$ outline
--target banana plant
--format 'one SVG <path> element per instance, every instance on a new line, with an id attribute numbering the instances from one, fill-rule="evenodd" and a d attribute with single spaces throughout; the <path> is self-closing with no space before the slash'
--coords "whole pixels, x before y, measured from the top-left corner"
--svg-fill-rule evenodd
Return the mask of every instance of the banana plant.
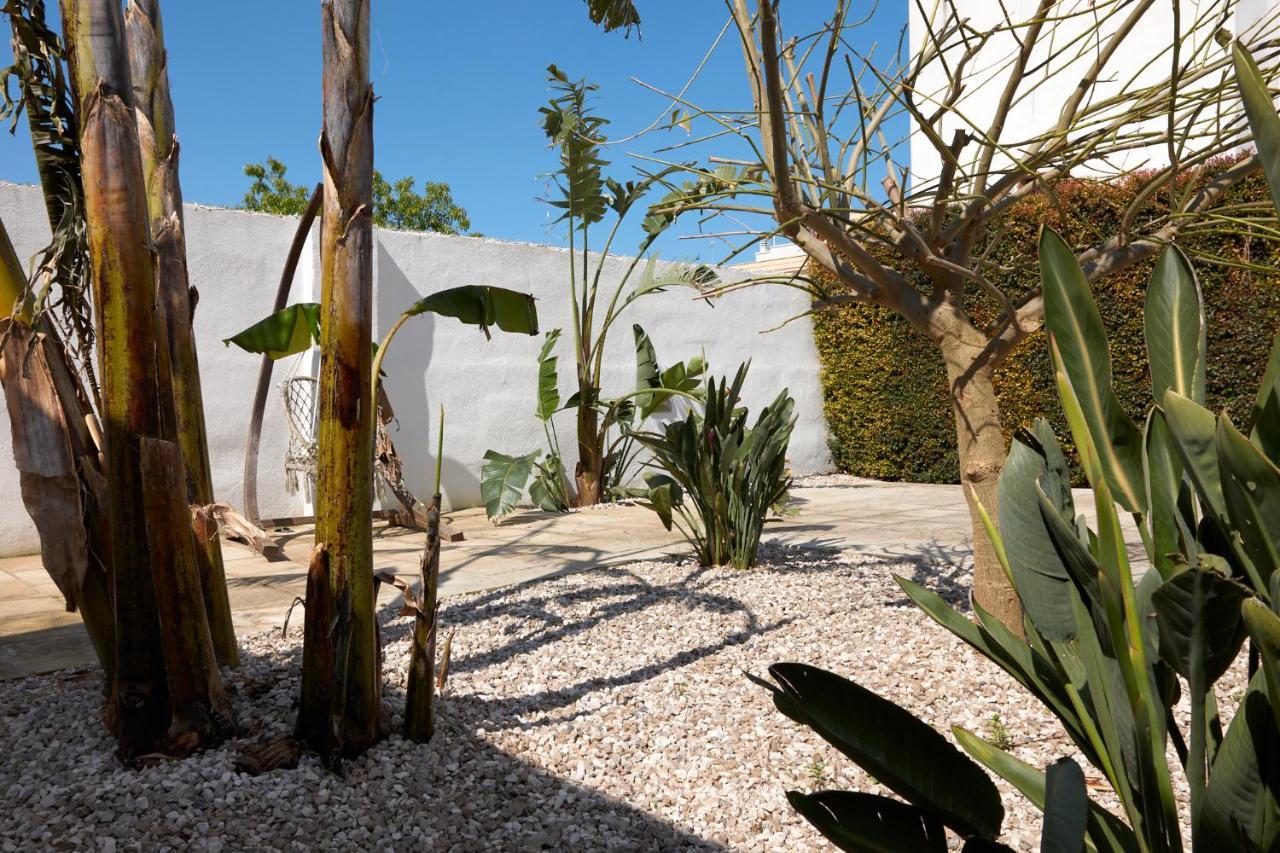
<path id="1" fill-rule="evenodd" d="M 532 296 L 497 287 L 468 285 L 437 292 L 415 302 L 401 314 L 377 347 L 372 363 L 373 380 L 376 386 L 382 374 L 382 365 L 391 342 L 410 318 L 426 313 L 455 318 L 466 324 L 477 326 L 488 336 L 490 326 L 506 332 L 536 335 L 538 330 L 535 304 Z M 224 341 L 228 345 L 233 344 L 251 353 L 264 354 L 276 360 L 303 352 L 318 342 L 320 305 L 313 303 L 296 303 L 272 314 Z M 486 475 L 485 491 L 491 488 Z M 512 502 L 520 497 L 518 491 Z"/>
<path id="2" fill-rule="evenodd" d="M 556 223 L 565 222 L 568 236 L 568 285 L 572 308 L 572 330 L 577 388 L 568 401 L 575 411 L 578 460 L 574 474 L 576 506 L 589 506 L 608 498 L 610 481 L 617 482 L 625 469 L 624 458 L 610 453 L 610 429 L 618 420 L 609 418 L 610 402 L 601 399 L 602 368 L 608 334 L 634 300 L 673 286 L 704 288 L 719 281 L 714 269 L 700 265 L 676 265 L 659 269 L 657 259 L 648 254 L 654 242 L 674 221 L 673 216 L 647 215 L 643 223 L 644 236 L 634 257 L 622 261 L 626 264 L 611 291 L 601 280 L 613 277 L 605 272 L 616 264 L 609 251 L 628 212 L 656 185 L 667 187 L 666 179 L 675 169 L 644 175 L 639 180 L 623 182 L 602 174 L 609 162 L 601 156 L 608 120 L 593 113 L 586 102 L 598 87 L 583 81 L 573 81 L 555 65 L 548 67 L 548 80 L 555 96 L 540 110 L 542 126 L 549 143 L 559 151 L 559 167 L 550 177 L 555 191 L 547 203 L 562 212 Z M 591 254 L 591 228 L 612 213 L 613 221 L 600 252 Z"/>
<path id="3" fill-rule="evenodd" d="M 405 323 L 413 317 L 428 313 L 454 318 L 465 324 L 479 327 L 488 338 L 491 326 L 510 333 L 536 335 L 538 330 L 536 307 L 532 296 L 503 288 L 481 285 L 466 285 L 437 292 L 415 302 L 404 310 L 375 349 L 373 360 L 374 377 L 379 377 L 388 346 Z M 321 306 L 317 303 L 295 303 L 269 315 L 236 334 L 223 340 L 224 345 L 234 345 L 250 353 L 263 354 L 275 360 L 305 352 L 319 341 Z"/>

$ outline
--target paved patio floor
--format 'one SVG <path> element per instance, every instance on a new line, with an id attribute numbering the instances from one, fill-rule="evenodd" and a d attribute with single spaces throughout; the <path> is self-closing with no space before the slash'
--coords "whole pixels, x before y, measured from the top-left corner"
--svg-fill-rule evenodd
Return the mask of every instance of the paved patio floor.
<path id="1" fill-rule="evenodd" d="M 564 514 L 525 511 L 514 514 L 495 527 L 479 508 L 446 514 L 466 540 L 443 545 L 441 561 L 441 596 L 486 590 L 600 565 L 616 565 L 687 550 L 682 539 L 665 531 L 652 512 L 637 506 L 615 506 Z M 802 487 L 793 490 L 793 512 L 766 528 L 766 541 L 851 551 L 856 553 L 925 562 L 934 570 L 967 573 L 972 533 L 963 494 L 957 486 L 860 482 Z M 38 555 L 0 559 L 0 680 L 93 663 L 93 652 L 77 614 L 65 612 L 62 598 L 44 570 Z M 313 542 L 310 527 L 283 533 L 286 561 L 269 562 L 236 542 L 224 542 L 223 550 L 236 630 L 241 636 L 281 626 L 290 604 L 304 594 L 306 562 Z M 375 568 L 415 578 L 425 534 L 381 526 L 374 533 Z M 383 587 L 380 604 L 392 602 L 395 590 Z"/>

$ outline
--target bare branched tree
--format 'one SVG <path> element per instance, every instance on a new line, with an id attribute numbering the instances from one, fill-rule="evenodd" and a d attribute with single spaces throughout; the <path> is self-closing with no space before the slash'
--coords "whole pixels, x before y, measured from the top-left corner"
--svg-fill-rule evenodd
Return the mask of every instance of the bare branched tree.
<path id="1" fill-rule="evenodd" d="M 770 225 L 750 238 L 782 234 L 803 250 L 815 275 L 788 280 L 814 291 L 818 310 L 860 301 L 890 308 L 934 342 L 945 365 L 957 431 L 961 478 L 974 513 L 975 599 L 1009 625 L 1020 626 L 1020 607 L 976 518 L 977 501 L 996 516 L 997 484 L 1006 451 L 993 377 L 1002 360 L 1043 322 L 1041 293 L 1012 287 L 1013 271 L 1035 267 L 1033 248 L 1010 263 L 1003 216 L 1027 197 L 1048 193 L 1067 178 L 1126 179 L 1135 192 L 1118 231 L 1103 244 L 1076 248 L 1091 281 L 1120 272 L 1194 229 L 1249 227 L 1275 215 L 1259 207 L 1225 208 L 1224 194 L 1258 168 L 1257 157 L 1238 150 L 1246 130 L 1230 75 L 1230 52 L 1219 43 L 1219 29 L 1239 25 L 1234 0 L 1172 5 L 1151 0 L 1045 0 L 965 5 L 952 0 L 915 0 L 910 42 L 891 49 L 891 59 L 858 49 L 869 15 L 858 20 L 849 0 L 835 0 L 834 12 L 819 31 L 793 38 L 784 33 L 779 0 L 726 0 L 740 38 L 753 110 L 718 114 L 683 103 L 689 117 L 716 123 L 702 141 L 740 140 L 755 153 L 751 160 L 714 159 L 654 213 L 745 218 L 766 213 Z M 1278 57 L 1271 21 L 1259 21 L 1242 34 L 1266 70 Z M 819 283 L 823 277 L 840 282 L 834 290 Z"/>

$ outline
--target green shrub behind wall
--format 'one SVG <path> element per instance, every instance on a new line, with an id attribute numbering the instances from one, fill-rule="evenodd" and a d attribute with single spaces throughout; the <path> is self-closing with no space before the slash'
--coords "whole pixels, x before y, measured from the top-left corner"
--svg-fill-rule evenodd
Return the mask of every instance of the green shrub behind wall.
<path id="1" fill-rule="evenodd" d="M 817 314 L 814 325 L 833 461 L 842 472 L 879 479 L 943 483 L 958 482 L 955 424 L 947 398 L 944 367 L 935 345 L 903 319 L 878 306 L 851 305 Z M 1186 236 L 1179 242 L 1192 256 L 1204 295 L 1208 329 L 1208 403 L 1212 409 L 1229 409 L 1240 423 L 1246 419 L 1280 319 L 1280 255 L 1272 241 L 1204 232 Z M 1010 264 L 1020 259 L 1022 268 L 1002 281 L 1014 295 L 1036 285 L 1035 244 L 1041 222 L 1049 223 L 1077 245 L 1100 243 L 1116 232 L 1125 204 L 1132 198 L 1132 185 L 1074 181 L 1059 187 L 1054 203 L 1042 197 L 1022 204 L 1005 221 L 1000 245 L 992 254 Z M 1142 418 L 1151 402 L 1142 323 L 1142 305 L 1154 258 L 1094 285 L 1097 301 L 1110 336 L 1117 393 L 1132 416 Z M 1060 437 L 1069 436 L 1057 402 L 1043 331 L 1029 336 L 1005 361 L 995 376 L 1005 437 L 1037 416 L 1050 417 Z M 1270 204 L 1264 179 L 1258 174 L 1234 190 L 1227 203 Z M 1205 256 L 1277 267 L 1273 275 L 1207 260 Z M 1144 215 L 1156 214 L 1165 197 L 1161 193 Z M 968 304 L 983 304 L 970 293 Z"/>

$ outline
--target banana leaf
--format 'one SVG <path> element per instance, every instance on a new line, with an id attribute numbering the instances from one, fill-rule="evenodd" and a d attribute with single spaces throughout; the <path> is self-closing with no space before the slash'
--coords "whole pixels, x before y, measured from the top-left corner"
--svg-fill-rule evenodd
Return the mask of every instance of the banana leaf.
<path id="1" fill-rule="evenodd" d="M 490 520 L 497 520 L 514 510 L 530 478 L 535 461 L 539 455 L 539 450 L 522 456 L 510 456 L 491 450 L 485 452 L 481 473 L 481 493 L 487 516 Z"/>

